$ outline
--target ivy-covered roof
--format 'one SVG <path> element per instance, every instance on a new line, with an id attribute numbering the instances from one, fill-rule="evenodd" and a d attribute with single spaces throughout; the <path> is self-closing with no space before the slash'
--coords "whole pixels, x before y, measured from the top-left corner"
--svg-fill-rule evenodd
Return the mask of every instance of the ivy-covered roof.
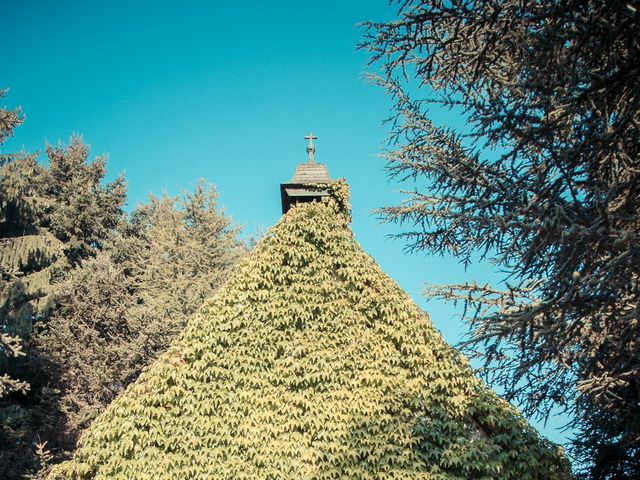
<path id="1" fill-rule="evenodd" d="M 72 460 L 59 466 L 53 474 L 76 479 L 424 479 L 568 479 L 568 466 L 561 449 L 541 438 L 512 405 L 502 400 L 474 376 L 466 359 L 445 342 L 428 317 L 378 266 L 361 248 L 350 233 L 345 183 L 330 184 L 332 195 L 321 202 L 295 204 L 240 265 L 226 285 L 194 316 L 180 341 L 139 377 L 86 431 Z"/>

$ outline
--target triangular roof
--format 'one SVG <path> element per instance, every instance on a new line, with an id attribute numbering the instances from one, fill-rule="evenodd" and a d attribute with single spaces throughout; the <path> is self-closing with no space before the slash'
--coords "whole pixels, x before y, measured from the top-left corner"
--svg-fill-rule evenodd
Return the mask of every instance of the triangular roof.
<path id="1" fill-rule="evenodd" d="M 474 376 L 466 359 L 445 342 L 428 317 L 378 266 L 355 241 L 349 228 L 344 183 L 328 185 L 331 195 L 322 201 L 294 205 L 239 266 L 232 277 L 190 322 L 181 340 L 140 376 L 86 431 L 72 460 L 57 469 L 72 478 L 152 479 L 449 479 L 492 478 L 525 480 L 568 478 L 568 467 L 560 449 L 539 436 L 514 407 L 497 396 Z"/>
<path id="2" fill-rule="evenodd" d="M 301 163 L 296 166 L 296 170 L 292 179 L 287 182 L 287 184 L 322 184 L 331 183 L 332 181 L 329 175 L 326 165 L 321 163 Z"/>

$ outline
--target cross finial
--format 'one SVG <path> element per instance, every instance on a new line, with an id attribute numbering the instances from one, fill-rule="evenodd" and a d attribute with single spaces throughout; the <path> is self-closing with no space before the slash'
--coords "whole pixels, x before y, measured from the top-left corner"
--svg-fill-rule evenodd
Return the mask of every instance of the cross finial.
<path id="1" fill-rule="evenodd" d="M 308 154 L 308 163 L 315 163 L 315 159 L 314 155 L 315 151 L 315 147 L 313 143 L 313 140 L 317 140 L 317 136 L 314 136 L 312 132 L 310 131 L 309 135 L 305 136 L 304 138 L 309 140 L 309 143 L 306 149 L 306 150 Z"/>

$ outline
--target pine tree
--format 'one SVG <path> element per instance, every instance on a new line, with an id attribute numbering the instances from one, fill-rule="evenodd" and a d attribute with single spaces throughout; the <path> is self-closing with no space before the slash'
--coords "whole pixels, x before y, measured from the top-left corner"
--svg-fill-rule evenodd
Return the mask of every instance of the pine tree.
<path id="1" fill-rule="evenodd" d="M 0 291 L 0 312 L 11 330 L 23 336 L 30 334 L 32 324 L 45 314 L 54 302 L 50 296 L 52 283 L 82 259 L 92 257 L 111 236 L 115 227 L 122 218 L 126 187 L 122 176 L 110 183 L 102 184 L 106 171 L 104 158 L 98 158 L 88 164 L 89 150 L 80 137 L 74 136 L 68 146 L 47 147 L 48 168 L 38 164 L 35 155 L 14 156 L 2 165 L 0 184 L 2 199 L 0 206 L 0 230 L 2 234 L 0 253 L 3 269 L 3 281 Z"/>
<path id="2" fill-rule="evenodd" d="M 6 218 L 7 205 L 9 201 L 9 193 L 4 181 L 4 165 L 12 160 L 12 156 L 0 151 L 0 266 L 0 399 L 12 391 L 24 392 L 28 391 L 28 384 L 23 381 L 16 379 L 5 373 L 7 369 L 7 358 L 23 356 L 22 346 L 19 337 L 10 333 L 9 325 L 3 306 L 6 302 L 4 298 L 8 295 L 4 292 L 6 283 L 18 272 L 19 267 L 13 259 L 9 259 L 4 247 L 5 229 L 11 228 L 6 224 L 10 221 Z M 23 122 L 23 116 L 20 108 L 10 109 L 3 106 L 0 110 L 0 148 L 7 139 L 13 135 L 13 130 Z M 0 99 L 4 98 L 7 90 L 0 90 Z"/>
<path id="3" fill-rule="evenodd" d="M 180 197 L 158 196 L 151 195 L 148 203 L 141 205 L 135 209 L 124 232 L 115 243 L 113 250 L 114 261 L 121 265 L 135 287 L 136 305 L 130 313 L 148 339 L 140 346 L 147 351 L 147 358 L 154 358 L 158 352 L 164 351 L 175 337 L 184 327 L 187 320 L 218 287 L 227 278 L 229 271 L 246 252 L 246 247 L 238 240 L 239 229 L 224 212 L 218 209 L 216 188 L 201 181 L 192 192 L 184 192 Z"/>
<path id="4" fill-rule="evenodd" d="M 106 172 L 106 156 L 98 157 L 89 162 L 89 146 L 84 143 L 80 136 L 72 136 L 69 145 L 47 146 L 46 150 L 49 166 L 42 173 L 40 193 L 47 201 L 39 226 L 48 230 L 58 239 L 64 243 L 65 255 L 72 264 L 96 254 L 112 236 L 123 217 L 123 206 L 126 200 L 126 183 L 122 174 L 112 182 L 104 183 Z"/>
<path id="5" fill-rule="evenodd" d="M 2 259 L 3 279 L 0 289 L 0 313 L 8 330 L 23 337 L 28 336 L 34 321 L 45 314 L 50 305 L 51 284 L 55 278 L 60 276 L 70 265 L 64 253 L 64 243 L 47 228 L 42 226 L 48 199 L 42 193 L 41 185 L 44 168 L 38 164 L 34 155 L 19 155 L 12 158 L 0 168 L 0 191 L 2 195 L 2 203 L 0 207 L 0 229 L 2 236 L 0 247 L 0 258 Z"/>
<path id="6" fill-rule="evenodd" d="M 363 46 L 381 66 L 382 75 L 376 79 L 395 99 L 390 147 L 386 153 L 389 172 L 395 179 L 416 181 L 403 202 L 381 210 L 386 220 L 403 224 L 401 235 L 409 249 L 456 256 L 465 265 L 477 258 L 488 258 L 505 277 L 500 285 L 463 284 L 428 287 L 427 296 L 463 302 L 471 332 L 466 346 L 484 362 L 486 377 L 531 414 L 547 418 L 552 409 L 564 411 L 575 429 L 585 475 L 596 479 L 640 478 L 640 152 L 640 7 L 629 1 L 528 0 L 473 1 L 399 0 L 399 18 L 387 23 L 369 23 Z M 464 127 L 452 129 L 434 120 L 443 110 L 453 110 L 465 119 Z M 590 450 L 583 441 L 587 435 L 593 440 Z"/>
<path id="7" fill-rule="evenodd" d="M 2 279 L 0 286 L 0 315 L 3 350 L 18 352 L 15 348 L 19 339 L 26 345 L 27 357 L 20 359 L 12 358 L 0 360 L 0 379 L 13 378 L 10 385 L 14 390 L 19 387 L 23 395 L 15 394 L 0 399 L 0 478 L 17 478 L 33 467 L 37 460 L 34 447 L 40 436 L 55 430 L 60 407 L 56 392 L 52 389 L 51 366 L 32 346 L 33 328 L 45 323 L 56 303 L 56 284 L 84 259 L 92 258 L 113 235 L 115 226 L 122 220 L 125 197 L 125 180 L 121 177 L 109 183 L 103 182 L 106 171 L 104 157 L 89 161 L 89 150 L 80 137 L 74 136 L 68 145 L 47 146 L 48 165 L 39 164 L 36 154 L 3 155 L 0 170 L 0 260 Z M 12 342 L 9 350 L 3 345 L 8 338 Z"/>
<path id="8" fill-rule="evenodd" d="M 82 266 L 71 271 L 65 280 L 56 286 L 58 304 L 42 332 L 36 336 L 37 351 L 50 365 L 48 374 L 51 385 L 58 391 L 61 414 L 51 431 L 45 433 L 48 443 L 56 452 L 73 450 L 79 434 L 137 375 L 145 364 L 136 342 L 138 333 L 129 320 L 129 312 L 136 300 L 131 291 L 131 281 L 112 261 L 108 253 L 100 253 L 96 258 L 85 261 Z"/>

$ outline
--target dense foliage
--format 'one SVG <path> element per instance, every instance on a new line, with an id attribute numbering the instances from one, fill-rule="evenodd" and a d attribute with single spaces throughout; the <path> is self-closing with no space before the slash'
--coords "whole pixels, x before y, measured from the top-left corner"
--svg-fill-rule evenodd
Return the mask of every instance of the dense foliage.
<path id="1" fill-rule="evenodd" d="M 135 305 L 129 313 L 133 321 L 143 326 L 145 338 L 140 346 L 145 352 L 145 357 L 152 358 L 168 347 L 178 333 L 182 331 L 187 320 L 218 287 L 228 277 L 229 271 L 246 251 L 246 247 L 238 240 L 239 228 L 218 206 L 216 188 L 201 181 L 191 193 L 186 191 L 180 196 L 174 197 L 150 195 L 148 203 L 137 206 L 111 250 L 113 258 L 135 287 Z"/>
<path id="2" fill-rule="evenodd" d="M 190 321 L 181 339 L 155 362 L 85 431 L 73 459 L 57 467 L 52 476 L 76 479 L 123 479 L 336 478 L 529 479 L 568 478 L 568 465 L 558 448 L 540 438 L 513 407 L 495 395 L 474 376 L 466 360 L 445 343 L 428 318 L 355 242 L 349 229 L 345 183 L 331 185 L 335 200 L 295 205 L 242 262 L 227 283 Z"/>
<path id="3" fill-rule="evenodd" d="M 52 447 L 69 451 L 73 449 L 80 433 L 140 372 L 172 343 L 178 333 L 184 329 L 187 320 L 218 287 L 246 249 L 237 237 L 238 230 L 218 207 L 214 188 L 200 183 L 193 192 L 186 192 L 180 197 L 150 197 L 149 203 L 139 205 L 119 235 L 104 253 L 71 273 L 58 287 L 60 306 L 56 309 L 43 332 L 35 338 L 39 351 L 57 372 L 50 381 L 60 392 L 61 421 L 59 429 L 48 437 Z"/>
<path id="4" fill-rule="evenodd" d="M 0 215 L 0 256 L 2 260 L 3 278 L 0 288 L 0 310 L 9 330 L 22 335 L 29 334 L 34 319 L 45 314 L 52 304 L 50 296 L 53 281 L 83 259 L 94 255 L 113 234 L 115 227 L 122 218 L 126 192 L 123 176 L 108 184 L 102 184 L 106 171 L 105 158 L 98 158 L 89 163 L 89 150 L 80 137 L 72 137 L 69 146 L 46 146 L 48 163 L 46 167 L 38 163 L 35 155 L 20 155 L 9 158 L 0 168 L 0 191 L 2 195 Z"/>
<path id="5" fill-rule="evenodd" d="M 485 374 L 528 412 L 545 416 L 556 406 L 571 414 L 577 434 L 575 452 L 592 478 L 640 478 L 640 464 L 640 112 L 640 6 L 630 1 L 526 0 L 480 1 L 401 0 L 397 21 L 369 25 L 363 46 L 384 71 L 377 79 L 395 98 L 392 145 L 387 153 L 389 173 L 396 178 L 416 180 L 416 187 L 402 204 L 382 209 L 387 220 L 404 224 L 408 248 L 439 254 L 453 254 L 467 264 L 476 256 L 490 258 L 505 275 L 504 286 L 469 284 L 430 287 L 427 294 L 465 302 L 472 332 L 467 346 L 485 360 Z M 459 132 L 433 122 L 443 106 L 463 115 L 467 123 Z"/>
<path id="6" fill-rule="evenodd" d="M 39 164 L 35 155 L 23 154 L 6 156 L 0 169 L 0 256 L 2 267 L 2 279 L 0 283 L 0 333 L 21 339 L 28 356 L 1 363 L 0 374 L 13 376 L 30 389 L 0 399 L 0 476 L 11 478 L 32 467 L 38 435 L 54 431 L 59 413 L 58 399 L 51 387 L 53 379 L 48 360 L 32 348 L 34 327 L 46 321 L 56 304 L 56 283 L 83 260 L 92 257 L 113 236 L 116 225 L 124 218 L 125 180 L 121 177 L 110 183 L 103 182 L 106 171 L 105 158 L 98 158 L 89 163 L 89 149 L 79 137 L 73 137 L 69 145 L 47 146 L 46 151 L 48 165 Z"/>
<path id="7" fill-rule="evenodd" d="M 10 393 L 16 391 L 25 393 L 28 389 L 28 384 L 11 376 L 6 372 L 9 359 L 18 357 L 24 354 L 19 336 L 10 333 L 8 321 L 4 320 L 7 314 L 6 301 L 2 301 L 0 305 L 0 367 L 0 399 Z M 3 106 L 0 110 L 0 148 L 6 140 L 13 135 L 13 130 L 22 123 L 23 117 L 20 108 L 9 109 Z M 6 208 L 8 196 L 5 184 L 2 180 L 2 170 L 6 164 L 12 160 L 12 156 L 0 151 L 0 225 L 5 225 L 8 221 L 6 217 Z M 5 257 L 4 249 L 0 246 L 0 279 L 2 287 L 0 294 L 4 299 L 7 295 L 3 292 L 5 283 L 10 277 L 15 267 L 11 266 L 16 262 L 9 262 Z M 6 95 L 6 90 L 0 90 L 0 100 Z"/>
<path id="8" fill-rule="evenodd" d="M 89 161 L 89 149 L 78 136 L 67 146 L 46 147 L 47 164 L 39 162 L 36 155 L 18 154 L 0 156 L 0 367 L 0 479 L 18 479 L 29 473 L 35 479 L 46 473 L 46 467 L 68 457 L 81 431 L 153 360 L 165 349 L 185 324 L 187 319 L 217 288 L 246 249 L 238 237 L 239 230 L 218 206 L 215 188 L 204 183 L 177 197 L 154 197 L 135 208 L 130 216 L 124 215 L 125 187 L 123 176 L 110 183 L 105 182 L 106 166 L 104 157 Z M 19 110 L 0 110 L 0 140 L 6 139 L 22 118 Z"/>

